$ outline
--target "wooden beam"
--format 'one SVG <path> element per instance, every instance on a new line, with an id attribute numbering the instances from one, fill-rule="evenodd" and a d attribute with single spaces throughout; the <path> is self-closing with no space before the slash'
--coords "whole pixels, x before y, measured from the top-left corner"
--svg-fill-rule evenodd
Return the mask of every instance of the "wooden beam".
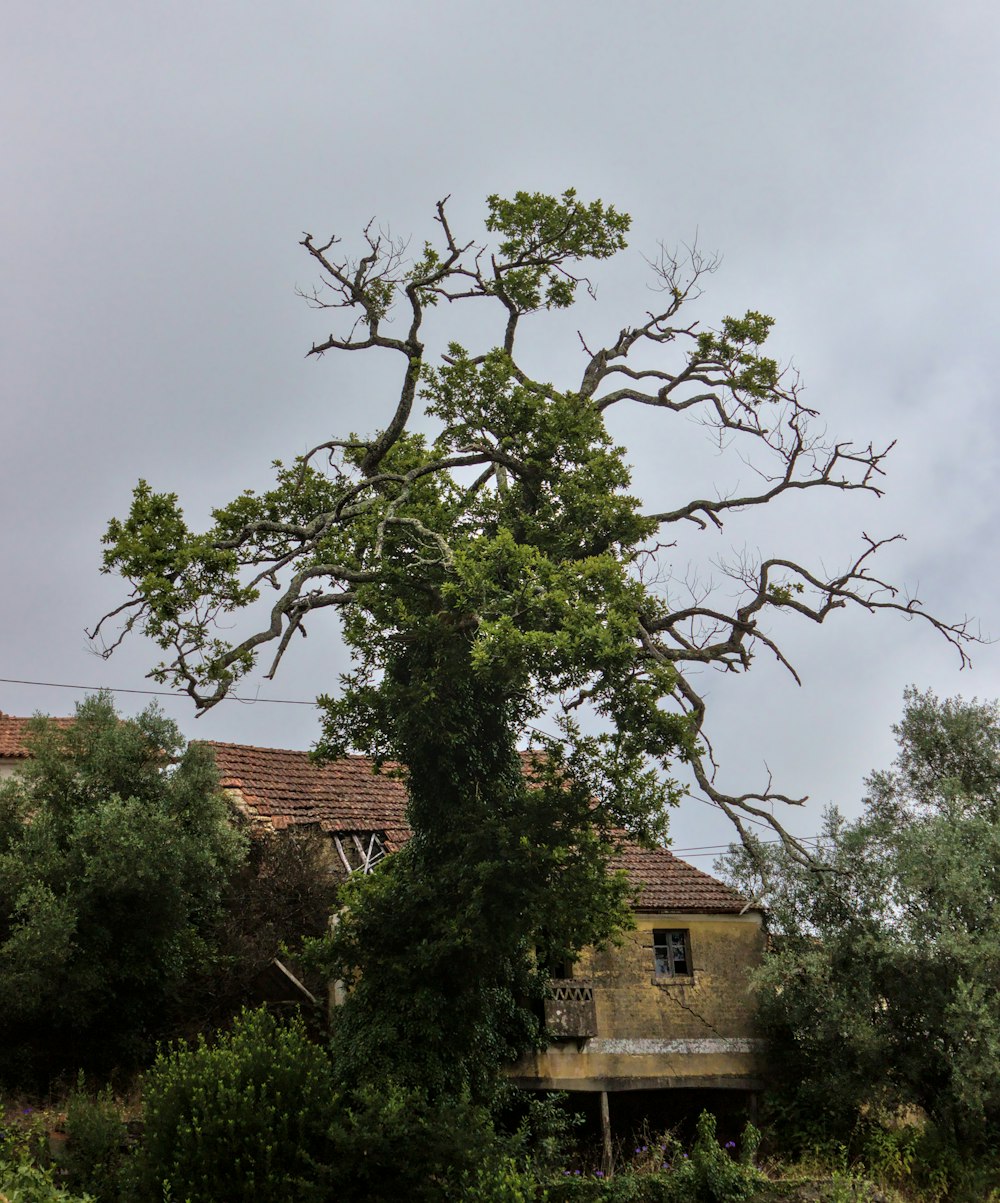
<path id="1" fill-rule="evenodd" d="M 602 1139 L 602 1169 L 605 1174 L 609 1174 L 612 1169 L 612 1162 L 613 1158 L 608 1093 L 605 1089 L 600 1094 L 600 1112 Z"/>
<path id="2" fill-rule="evenodd" d="M 345 852 L 339 836 L 334 836 L 334 840 L 335 846 L 342 862 L 348 875 L 352 873 L 352 867 L 348 858 Z"/>

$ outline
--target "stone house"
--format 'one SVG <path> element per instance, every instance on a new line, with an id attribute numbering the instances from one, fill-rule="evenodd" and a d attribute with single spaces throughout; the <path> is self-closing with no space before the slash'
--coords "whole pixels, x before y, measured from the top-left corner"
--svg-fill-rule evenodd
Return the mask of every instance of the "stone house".
<path id="1" fill-rule="evenodd" d="M 514 1082 L 527 1088 L 588 1094 L 606 1122 L 610 1097 L 622 1105 L 639 1091 L 645 1104 L 651 1101 L 648 1091 L 694 1093 L 722 1111 L 729 1103 L 751 1103 L 763 1084 L 760 1046 L 755 1034 L 747 974 L 764 956 L 763 915 L 728 886 L 662 848 L 651 850 L 625 845 L 618 859 L 636 888 L 635 927 L 616 945 L 601 951 L 588 949 L 553 982 L 544 1015 L 551 1042 L 546 1050 L 524 1058 L 510 1069 Z M 328 836 L 330 871 L 342 875 L 368 871 L 408 840 L 404 783 L 386 773 L 376 774 L 366 757 L 353 757 L 320 767 L 304 752 L 212 742 L 222 784 L 251 823 L 274 830 L 315 829 Z"/>
<path id="2" fill-rule="evenodd" d="M 755 1035 L 747 972 L 761 961 L 765 944 L 762 913 L 721 882 L 663 849 L 647 850 L 625 844 L 617 860 L 635 885 L 635 927 L 616 945 L 601 951 L 588 949 L 555 979 L 544 1011 L 550 1046 L 511 1067 L 512 1080 L 525 1088 L 568 1091 L 600 1109 L 606 1132 L 610 1098 L 619 1110 L 638 1097 L 645 1115 L 654 1096 L 703 1100 L 719 1110 L 752 1101 L 763 1085 L 760 1044 Z M 210 741 L 223 787 L 254 828 L 278 831 L 316 831 L 328 837 L 327 867 L 336 876 L 369 871 L 408 840 L 405 785 L 385 772 L 377 774 L 364 756 L 318 766 L 305 752 Z M 22 742 L 28 720 L 0 714 L 0 778 L 14 773 L 29 755 Z M 303 990 L 298 982 L 275 979 L 272 989 Z"/>

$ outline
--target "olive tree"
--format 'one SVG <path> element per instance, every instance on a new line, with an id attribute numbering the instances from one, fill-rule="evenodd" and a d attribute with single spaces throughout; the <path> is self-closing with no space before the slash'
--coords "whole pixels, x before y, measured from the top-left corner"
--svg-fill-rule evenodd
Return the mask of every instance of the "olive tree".
<path id="1" fill-rule="evenodd" d="M 863 814 L 853 823 L 831 810 L 811 867 L 793 860 L 778 843 L 736 850 L 721 865 L 732 881 L 766 905 L 775 949 L 755 978 L 762 1022 L 772 1041 L 777 1097 L 784 1102 L 793 1130 L 846 1137 L 862 1113 L 874 1119 L 918 1106 L 963 1147 L 985 1145 L 1000 1114 L 1000 923 L 996 905 L 1000 884 L 1000 710 L 995 703 L 947 699 L 908 689 L 903 719 L 894 729 L 900 749 L 892 769 L 869 775 Z"/>

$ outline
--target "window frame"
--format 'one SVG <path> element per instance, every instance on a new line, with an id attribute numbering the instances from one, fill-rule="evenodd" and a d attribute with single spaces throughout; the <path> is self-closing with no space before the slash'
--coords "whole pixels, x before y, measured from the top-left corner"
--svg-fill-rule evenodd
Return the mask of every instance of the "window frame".
<path id="1" fill-rule="evenodd" d="M 694 977 L 694 970 L 691 954 L 690 929 L 668 928 L 656 928 L 652 930 L 653 968 L 655 981 L 688 980 Z M 683 971 L 677 969 L 678 959 L 676 953 L 678 946 L 678 937 L 683 950 Z"/>

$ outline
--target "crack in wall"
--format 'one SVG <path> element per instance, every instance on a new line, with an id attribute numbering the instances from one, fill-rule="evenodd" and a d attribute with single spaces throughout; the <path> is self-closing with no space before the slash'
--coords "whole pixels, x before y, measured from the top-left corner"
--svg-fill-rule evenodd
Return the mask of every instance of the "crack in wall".
<path id="1" fill-rule="evenodd" d="M 672 993 L 668 989 L 663 991 L 672 1002 L 698 1020 L 720 1039 L 726 1039 L 720 1031 L 707 1019 L 693 1008 Z"/>

